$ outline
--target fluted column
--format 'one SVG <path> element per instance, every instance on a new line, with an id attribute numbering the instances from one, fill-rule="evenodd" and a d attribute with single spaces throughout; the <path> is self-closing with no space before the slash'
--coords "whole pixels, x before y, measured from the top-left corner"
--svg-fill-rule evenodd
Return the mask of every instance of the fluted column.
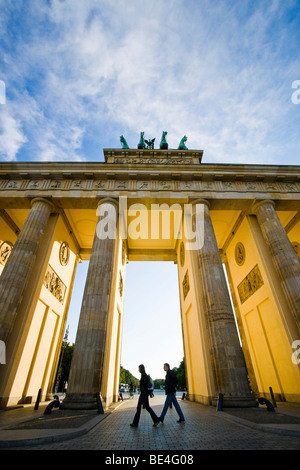
<path id="1" fill-rule="evenodd" d="M 252 210 L 256 216 L 258 221 L 265 241 L 270 250 L 274 265 L 281 280 L 281 284 L 289 306 L 294 318 L 299 331 L 300 331 L 300 261 L 275 210 L 275 203 L 271 200 L 265 200 L 254 203 Z"/>
<path id="2" fill-rule="evenodd" d="M 34 198 L 31 203 L 32 207 L 5 266 L 0 278 L 0 340 L 6 342 L 15 322 L 19 301 L 21 300 L 32 271 L 36 257 L 37 252 L 45 231 L 49 217 L 54 207 L 50 201 L 42 198 Z"/>
<path id="3" fill-rule="evenodd" d="M 97 407 L 96 393 L 101 391 L 108 324 L 113 286 L 114 265 L 119 236 L 104 238 L 96 228 L 91 254 L 82 304 L 68 384 L 68 392 L 62 406 L 66 409 L 91 409 Z M 116 201 L 109 199 L 104 199 L 99 203 L 106 212 L 106 222 L 112 227 L 117 221 L 117 210 Z"/>
<path id="4" fill-rule="evenodd" d="M 209 203 L 205 200 L 198 200 L 193 203 L 204 204 L 204 242 L 202 248 L 197 251 L 199 270 L 199 285 L 195 288 L 199 289 L 201 304 L 201 309 L 204 315 L 208 332 L 210 356 L 215 386 L 215 400 L 219 393 L 223 393 L 223 405 L 229 407 L 244 407 L 257 405 L 250 391 L 243 355 L 239 341 L 229 294 L 218 246 L 209 211 Z"/>

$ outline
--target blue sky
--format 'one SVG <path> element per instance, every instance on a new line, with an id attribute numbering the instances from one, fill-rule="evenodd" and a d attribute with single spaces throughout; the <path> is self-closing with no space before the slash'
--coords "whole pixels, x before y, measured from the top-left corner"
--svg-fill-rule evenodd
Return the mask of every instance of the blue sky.
<path id="1" fill-rule="evenodd" d="M 120 147 L 119 136 L 123 134 L 131 148 L 136 148 L 140 131 L 159 142 L 163 129 L 168 131 L 169 148 L 176 148 L 182 136 L 187 135 L 187 148 L 204 150 L 203 163 L 299 164 L 299 127 L 300 105 L 292 102 L 293 82 L 300 79 L 300 2 L 295 0 L 230 1 L 226 0 L 80 0 L 0 0 L 0 77 L 6 88 L 6 103 L 0 105 L 0 161 L 103 161 L 103 148 Z M 128 264 L 127 290 L 138 281 L 134 275 L 137 263 Z M 143 266 L 145 276 L 161 269 L 152 263 Z M 178 296 L 176 286 L 169 298 Z M 77 272 L 85 272 L 81 265 Z"/>
<path id="2" fill-rule="evenodd" d="M 0 24 L 0 79 L 6 83 L 6 105 L 0 109 L 0 160 L 72 160 L 103 161 L 103 148 L 120 146 L 119 137 L 123 133 L 132 149 L 136 147 L 141 130 L 147 137 L 159 140 L 163 130 L 168 130 L 169 148 L 176 148 L 182 136 L 188 135 L 188 148 L 204 149 L 204 162 L 296 163 L 299 149 L 299 107 L 291 102 L 292 82 L 299 79 L 300 5 L 296 0 L 225 1 L 215 0 L 155 0 L 140 2 L 136 0 L 48 0 L 0 0 L 1 15 Z"/>
<path id="3" fill-rule="evenodd" d="M 173 367 L 178 367 L 184 356 L 182 338 L 180 312 L 177 265 L 172 262 L 129 262 L 127 265 L 124 292 L 124 305 L 121 362 L 122 366 L 131 371 L 135 377 L 139 377 L 138 364 L 144 363 L 147 371 L 153 379 L 158 378 L 164 378 L 163 363 L 168 362 Z M 70 307 L 70 311 L 67 324 L 69 328 L 69 342 L 75 342 L 78 321 L 80 313 L 81 303 L 88 266 L 88 261 L 78 264 Z"/>
<path id="4" fill-rule="evenodd" d="M 121 362 L 122 366 L 131 371 L 135 377 L 139 377 L 138 367 L 141 363 L 145 364 L 146 370 L 153 378 L 164 378 L 163 363 L 168 362 L 173 367 L 178 367 L 184 356 L 182 339 L 177 267 L 173 262 L 131 262 L 127 265 L 124 292 L 124 305 Z M 69 342 L 75 342 L 76 333 L 85 281 L 89 262 L 85 261 L 78 265 L 70 307 L 70 312 L 67 323 L 69 327 Z"/>

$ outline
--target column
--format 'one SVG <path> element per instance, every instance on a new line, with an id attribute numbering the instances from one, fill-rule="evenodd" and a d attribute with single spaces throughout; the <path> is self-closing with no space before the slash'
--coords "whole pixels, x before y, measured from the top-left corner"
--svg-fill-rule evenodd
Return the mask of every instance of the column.
<path id="1" fill-rule="evenodd" d="M 265 241 L 270 250 L 275 268 L 281 280 L 281 284 L 292 314 L 293 314 L 298 329 L 300 332 L 300 261 L 275 210 L 275 203 L 271 200 L 265 200 L 254 203 L 252 210 L 256 216 L 258 221 Z"/>
<path id="2" fill-rule="evenodd" d="M 209 202 L 205 200 L 198 200 L 193 203 L 204 204 L 204 242 L 202 248 L 197 251 L 200 279 L 198 288 L 202 305 L 201 309 L 204 316 L 209 338 L 209 350 L 215 386 L 215 400 L 219 393 L 223 393 L 223 405 L 229 407 L 248 407 L 257 405 L 250 391 L 244 359 L 239 341 L 229 294 L 218 246 L 209 212 Z"/>
<path id="3" fill-rule="evenodd" d="M 45 231 L 50 215 L 54 208 L 53 204 L 48 200 L 41 198 L 34 198 L 31 203 L 32 207 L 2 273 L 0 280 L 0 340 L 6 342 L 15 322 L 18 304 L 22 299 L 26 286 L 30 278 L 32 269 L 35 262 L 37 252 Z"/>
<path id="4" fill-rule="evenodd" d="M 106 343 L 111 301 L 114 294 L 113 280 L 114 276 L 114 265 L 118 244 L 118 232 L 114 237 L 102 238 L 96 228 L 91 254 L 82 304 L 68 384 L 68 391 L 61 408 L 68 409 L 92 409 L 97 407 L 96 393 L 101 391 Z M 105 220 L 111 226 L 117 223 L 117 202 L 111 199 L 102 199 L 99 204 L 107 214 Z"/>

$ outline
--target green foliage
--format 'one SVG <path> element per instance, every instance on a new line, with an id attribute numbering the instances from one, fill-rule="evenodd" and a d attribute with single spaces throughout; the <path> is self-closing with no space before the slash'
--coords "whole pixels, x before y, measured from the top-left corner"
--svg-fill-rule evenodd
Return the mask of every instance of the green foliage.
<path id="1" fill-rule="evenodd" d="M 73 344 L 69 344 L 68 342 L 63 341 L 62 345 L 60 358 L 59 363 L 59 368 L 57 372 L 58 387 L 58 391 L 62 391 L 63 389 L 63 384 L 67 381 L 68 381 L 71 364 L 74 348 L 74 342 Z"/>
<path id="2" fill-rule="evenodd" d="M 63 342 L 62 349 L 61 367 L 60 371 L 59 390 L 63 390 L 62 389 L 64 382 L 68 381 L 71 364 L 74 348 L 74 344 L 70 344 L 66 342 Z M 178 381 L 178 389 L 183 390 L 187 389 L 185 371 L 184 357 L 179 366 L 173 368 L 177 375 Z M 137 387 L 139 383 L 139 379 L 133 376 L 130 371 L 120 366 L 120 383 L 131 384 L 131 383 Z M 154 379 L 154 389 L 160 389 L 165 383 L 165 379 Z"/>
<path id="3" fill-rule="evenodd" d="M 178 384 L 177 389 L 180 390 L 186 390 L 187 388 L 185 372 L 185 368 L 184 357 L 179 366 L 180 367 L 174 367 L 173 369 L 176 373 L 178 380 Z M 154 389 L 159 390 L 161 389 L 161 385 L 163 388 L 165 385 L 165 379 L 155 379 L 154 382 Z M 129 383 L 127 382 L 121 382 L 124 383 Z"/>
<path id="4" fill-rule="evenodd" d="M 184 357 L 179 366 L 180 367 L 175 367 L 172 369 L 176 372 L 178 380 L 178 384 L 177 389 L 180 390 L 187 390 L 185 371 Z M 132 383 L 137 386 L 139 383 L 139 379 L 138 379 L 132 375 L 129 371 L 120 366 L 120 383 L 130 384 Z M 157 389 L 161 389 L 161 385 L 162 386 L 164 387 L 165 383 L 165 379 L 156 379 L 152 382 L 154 382 L 154 388 Z"/>
<path id="5" fill-rule="evenodd" d="M 165 384 L 165 379 L 155 379 L 154 382 L 154 388 L 157 389 L 161 389 L 161 385 L 163 388 Z"/>
<path id="6" fill-rule="evenodd" d="M 120 383 L 131 384 L 132 382 L 132 384 L 137 386 L 139 382 L 139 379 L 138 379 L 131 374 L 127 369 L 124 369 L 121 365 L 120 368 Z"/>
<path id="7" fill-rule="evenodd" d="M 178 368 L 174 367 L 174 371 L 175 371 L 177 375 L 178 383 L 177 389 L 182 390 L 188 389 L 187 388 L 186 381 L 185 370 L 184 357 Z"/>
<path id="8" fill-rule="evenodd" d="M 62 375 L 64 379 L 64 380 L 68 380 L 71 364 L 74 348 L 74 344 L 64 343 L 65 346 L 62 361 Z"/>

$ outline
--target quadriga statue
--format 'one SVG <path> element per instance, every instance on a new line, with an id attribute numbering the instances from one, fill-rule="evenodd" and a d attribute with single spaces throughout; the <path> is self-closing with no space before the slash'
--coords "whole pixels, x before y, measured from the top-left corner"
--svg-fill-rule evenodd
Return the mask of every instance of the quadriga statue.
<path id="1" fill-rule="evenodd" d="M 178 150 L 188 150 L 188 149 L 185 144 L 186 140 L 187 142 L 187 138 L 185 135 L 181 140 L 178 147 Z"/>
<path id="2" fill-rule="evenodd" d="M 168 149 L 168 144 L 166 140 L 167 131 L 163 131 L 160 144 L 160 149 Z"/>

